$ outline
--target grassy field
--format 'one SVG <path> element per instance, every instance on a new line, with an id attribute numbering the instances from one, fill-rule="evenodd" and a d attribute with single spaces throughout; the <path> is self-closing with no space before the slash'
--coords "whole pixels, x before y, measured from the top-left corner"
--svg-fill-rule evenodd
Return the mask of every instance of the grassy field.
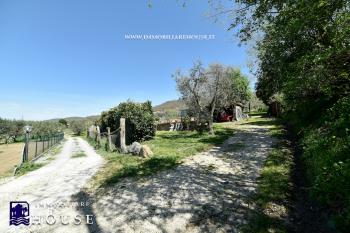
<path id="1" fill-rule="evenodd" d="M 228 122 L 226 123 L 215 124 L 215 135 L 210 135 L 207 133 L 202 133 L 182 131 L 171 131 L 173 132 L 158 131 L 154 139 L 142 143 L 149 146 L 154 153 L 154 156 L 146 159 L 135 156 L 120 154 L 113 152 L 107 152 L 102 142 L 102 147 L 98 149 L 98 153 L 105 157 L 108 162 L 106 164 L 93 179 L 93 185 L 96 187 L 107 185 L 118 182 L 121 179 L 125 177 L 141 177 L 153 174 L 166 169 L 172 168 L 180 163 L 183 158 L 193 155 L 199 152 L 207 150 L 216 145 L 220 144 L 233 134 L 236 123 Z M 93 146 L 95 144 L 90 141 Z"/>
<path id="2" fill-rule="evenodd" d="M 19 164 L 21 160 L 21 155 L 23 148 L 24 144 L 22 143 L 13 143 L 11 144 L 4 144 L 0 145 L 0 177 L 7 176 L 12 174 L 14 170 L 14 166 L 19 165 Z"/>

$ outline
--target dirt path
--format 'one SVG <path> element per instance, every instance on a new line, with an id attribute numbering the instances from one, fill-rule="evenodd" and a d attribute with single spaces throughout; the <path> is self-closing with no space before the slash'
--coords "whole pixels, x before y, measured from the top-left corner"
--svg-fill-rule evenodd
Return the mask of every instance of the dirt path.
<path id="1" fill-rule="evenodd" d="M 66 143 L 62 152 L 55 161 L 36 171 L 0 186 L 1 197 L 0 206 L 0 214 L 4 216 L 0 218 L 0 232 L 68 232 L 73 233 L 104 232 L 108 233 L 125 232 L 239 232 L 239 227 L 246 222 L 246 213 L 254 208 L 254 204 L 249 202 L 250 197 L 255 191 L 257 186 L 256 179 L 264 161 L 275 140 L 269 136 L 267 127 L 241 123 L 236 133 L 221 146 L 189 158 L 182 164 L 174 169 L 161 172 L 155 175 L 141 180 L 125 179 L 112 187 L 101 189 L 93 193 L 89 193 L 82 188 L 99 167 L 102 160 L 84 140 L 80 139 L 75 143 L 71 138 Z M 46 223 L 39 225 L 8 227 L 8 209 L 9 201 L 28 201 L 31 205 L 31 215 L 38 216 L 52 214 L 55 218 L 56 222 L 50 226 Z M 88 156 L 77 158 L 72 158 L 73 151 L 80 147 Z M 58 202 L 62 205 L 54 205 L 49 212 L 47 207 L 40 206 L 44 204 Z M 78 215 L 82 217 L 80 224 L 76 225 L 73 218 Z M 86 216 L 92 216 L 93 224 L 86 224 Z M 83 203 L 84 206 L 72 206 L 72 203 Z M 49 218 L 50 223 L 54 220 Z"/>
<path id="2" fill-rule="evenodd" d="M 172 170 L 162 172 L 154 176 L 137 181 L 127 179 L 110 188 L 102 190 L 99 194 L 92 195 L 82 192 L 74 197 L 78 200 L 91 199 L 93 206 L 87 211 L 97 216 L 95 225 L 89 227 L 90 232 L 226 232 L 239 232 L 238 228 L 245 223 L 245 214 L 255 206 L 249 202 L 249 196 L 253 194 L 257 187 L 256 180 L 263 163 L 274 141 L 267 133 L 267 127 L 244 124 L 239 125 L 239 131 L 221 146 L 187 159 L 183 164 Z"/>
<path id="3" fill-rule="evenodd" d="M 48 206 L 53 207 L 52 210 L 63 209 L 62 203 L 70 203 L 72 195 L 78 192 L 97 170 L 102 163 L 102 158 L 96 154 L 86 141 L 78 138 L 74 139 L 70 138 L 64 144 L 61 154 L 56 155 L 56 159 L 47 165 L 37 170 L 20 177 L 12 180 L 4 184 L 0 185 L 0 232 L 44 232 L 46 227 L 44 225 L 30 226 L 9 226 L 9 201 L 27 201 L 30 205 L 30 216 L 46 216 L 48 211 Z M 71 157 L 79 151 L 83 151 L 85 156 L 75 158 Z M 69 213 L 74 212 L 74 208 L 67 207 Z M 58 203 L 62 205 L 59 208 Z M 49 205 L 45 207 L 42 205 Z"/>

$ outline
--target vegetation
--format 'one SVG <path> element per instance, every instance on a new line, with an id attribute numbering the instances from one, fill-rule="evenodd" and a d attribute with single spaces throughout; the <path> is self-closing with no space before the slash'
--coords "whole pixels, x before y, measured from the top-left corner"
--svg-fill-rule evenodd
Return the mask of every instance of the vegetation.
<path id="1" fill-rule="evenodd" d="M 231 67 L 226 67 L 220 64 L 212 64 L 206 69 L 203 68 L 201 63 L 199 62 L 193 66 L 189 72 L 189 75 L 184 75 L 179 71 L 174 75 L 177 84 L 177 88 L 186 104 L 189 111 L 197 120 L 197 126 L 201 125 L 201 130 L 207 121 L 208 123 L 209 131 L 212 135 L 214 133 L 213 126 L 213 115 L 215 110 L 226 107 L 230 107 L 237 104 L 243 104 L 249 100 L 251 93 L 250 93 L 248 77 L 243 76 L 240 71 Z"/>
<path id="2" fill-rule="evenodd" d="M 310 128 L 306 133 L 302 141 L 302 145 L 304 150 L 304 159 L 307 169 L 307 173 L 310 183 L 312 197 L 321 203 L 328 206 L 334 211 L 330 221 L 331 225 L 336 225 L 341 231 L 345 232 L 350 226 L 350 156 L 350 97 L 345 97 L 337 102 L 319 121 L 318 125 Z"/>
<path id="3" fill-rule="evenodd" d="M 9 120 L 0 118 L 0 143 L 4 143 L 21 142 L 24 140 L 24 131 L 23 129 L 26 124 L 32 126 L 31 137 L 37 137 L 56 134 L 58 132 L 63 131 L 64 127 L 60 123 L 56 122 L 44 121 L 33 121 L 13 120 Z"/>
<path id="4" fill-rule="evenodd" d="M 151 158 L 144 159 L 137 156 L 133 156 L 109 152 L 104 148 L 98 149 L 98 153 L 104 156 L 108 161 L 98 174 L 94 179 L 95 185 L 100 186 L 106 185 L 117 182 L 121 179 L 127 177 L 141 177 L 153 174 L 166 169 L 172 168 L 180 163 L 183 158 L 193 155 L 199 152 L 207 150 L 215 145 L 221 144 L 226 139 L 231 136 L 234 130 L 234 123 L 222 123 L 220 124 L 214 124 L 216 134 L 212 135 L 205 133 L 182 131 L 173 131 L 169 132 L 159 131 L 154 138 L 144 143 L 150 147 L 154 154 Z M 91 140 L 89 142 L 94 146 L 95 141 Z"/>
<path id="5" fill-rule="evenodd" d="M 47 161 L 50 161 L 55 159 L 56 155 L 57 155 L 62 152 L 63 147 L 63 143 L 62 143 L 55 145 L 54 147 L 50 148 L 50 150 L 43 155 L 45 156 Z M 64 143 L 65 139 L 63 139 L 63 141 Z"/>
<path id="6" fill-rule="evenodd" d="M 69 123 L 69 127 L 73 132 L 76 136 L 80 136 L 86 129 L 86 122 L 83 120 L 74 120 Z"/>
<path id="7" fill-rule="evenodd" d="M 182 109 L 186 108 L 186 107 L 185 103 L 181 100 L 169 100 L 171 101 L 167 101 L 159 105 L 153 107 L 153 111 L 158 112 L 156 111 L 162 112 L 166 112 L 170 110 L 174 110 L 178 111 Z"/>
<path id="8" fill-rule="evenodd" d="M 252 93 L 251 97 L 248 104 L 249 104 L 247 108 L 251 107 L 250 108 L 250 113 L 253 112 L 259 112 L 257 113 L 266 112 L 267 110 L 267 105 L 264 104 L 256 95 L 256 93 Z"/>
<path id="9" fill-rule="evenodd" d="M 19 137 L 23 136 L 23 127 L 25 126 L 25 122 L 24 121 L 8 120 L 0 118 L 0 140 L 5 143 L 14 142 L 16 142 L 20 140 Z"/>
<path id="10" fill-rule="evenodd" d="M 44 163 L 36 163 L 26 162 L 24 163 L 23 163 L 21 167 L 18 170 L 16 174 L 18 176 L 20 176 L 32 171 L 36 170 L 40 168 L 46 164 Z"/>
<path id="11" fill-rule="evenodd" d="M 256 45 L 257 51 L 256 73 L 258 78 L 257 87 L 257 96 L 263 100 L 265 104 L 278 109 L 277 113 L 282 112 L 282 116 L 289 124 L 294 133 L 300 138 L 310 193 L 314 198 L 327 207 L 332 216 L 328 225 L 333 225 L 337 231 L 346 232 L 350 227 L 349 183 L 350 165 L 349 155 L 350 153 L 348 127 L 349 111 L 348 113 L 350 86 L 350 26 L 350 2 L 346 0 L 340 0 L 328 1 L 324 0 L 294 1 L 270 0 L 265 1 L 237 0 L 239 8 L 224 11 L 234 12 L 230 27 L 237 29 L 238 35 L 243 43 L 253 39 L 259 38 Z"/>
<path id="12" fill-rule="evenodd" d="M 127 101 L 119 104 L 118 106 L 113 108 L 108 111 L 102 112 L 101 116 L 99 120 L 101 127 L 101 131 L 106 131 L 107 126 L 108 128 L 109 126 L 112 132 L 120 127 L 120 118 L 126 118 L 126 144 L 130 144 L 136 141 L 141 141 L 151 139 L 155 134 L 156 128 L 155 124 L 156 120 L 150 101 L 143 103 L 136 103 L 131 101 Z"/>
<path id="13" fill-rule="evenodd" d="M 58 122 L 63 125 L 67 127 L 68 125 L 68 123 L 66 119 L 59 119 L 59 121 Z"/>
<path id="14" fill-rule="evenodd" d="M 77 151 L 79 152 L 76 152 L 72 154 L 72 158 L 77 158 L 84 157 L 88 156 L 82 151 Z"/>

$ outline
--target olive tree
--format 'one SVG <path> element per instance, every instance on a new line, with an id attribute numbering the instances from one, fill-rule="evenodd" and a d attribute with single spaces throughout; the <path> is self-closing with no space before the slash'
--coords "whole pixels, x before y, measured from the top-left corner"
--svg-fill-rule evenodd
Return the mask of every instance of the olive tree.
<path id="1" fill-rule="evenodd" d="M 196 118 L 197 126 L 202 125 L 208 121 L 209 133 L 214 135 L 213 124 L 213 115 L 215 110 L 224 107 L 243 102 L 249 99 L 249 81 L 238 71 L 236 69 L 219 64 L 211 64 L 207 69 L 203 68 L 202 63 L 196 62 L 187 75 L 182 74 L 181 71 L 177 71 L 174 76 L 177 84 L 177 88 L 186 104 L 190 112 L 192 112 Z"/>
<path id="2" fill-rule="evenodd" d="M 72 130 L 74 134 L 79 136 L 86 128 L 85 125 L 85 121 L 81 120 L 74 120 L 69 123 L 69 126 L 71 130 Z"/>

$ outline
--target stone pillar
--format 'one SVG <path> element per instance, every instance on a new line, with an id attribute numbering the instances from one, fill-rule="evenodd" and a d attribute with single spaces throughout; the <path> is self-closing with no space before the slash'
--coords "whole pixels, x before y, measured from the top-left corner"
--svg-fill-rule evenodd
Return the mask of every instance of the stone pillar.
<path id="1" fill-rule="evenodd" d="M 120 118 L 120 144 L 121 150 L 124 154 L 126 151 L 125 135 L 125 118 Z"/>

